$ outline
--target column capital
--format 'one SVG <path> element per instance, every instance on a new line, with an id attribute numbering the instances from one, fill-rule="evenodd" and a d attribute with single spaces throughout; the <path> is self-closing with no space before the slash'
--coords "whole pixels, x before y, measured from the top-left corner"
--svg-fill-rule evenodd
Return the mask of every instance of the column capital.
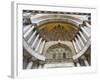
<path id="1" fill-rule="evenodd" d="M 39 37 L 39 34 L 37 34 L 35 39 L 32 44 L 32 48 L 34 48 L 34 46 Z"/>

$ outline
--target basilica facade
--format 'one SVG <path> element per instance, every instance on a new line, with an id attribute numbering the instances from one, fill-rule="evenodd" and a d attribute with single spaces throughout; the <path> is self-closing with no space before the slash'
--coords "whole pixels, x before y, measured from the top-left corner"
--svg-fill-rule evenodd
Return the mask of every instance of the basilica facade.
<path id="1" fill-rule="evenodd" d="M 29 10 L 23 10 L 23 31 L 23 69 L 34 69 L 53 68 L 57 68 L 80 67 L 84 67 L 91 66 L 91 13 L 87 13 L 71 12 L 66 12 L 48 11 Z"/>

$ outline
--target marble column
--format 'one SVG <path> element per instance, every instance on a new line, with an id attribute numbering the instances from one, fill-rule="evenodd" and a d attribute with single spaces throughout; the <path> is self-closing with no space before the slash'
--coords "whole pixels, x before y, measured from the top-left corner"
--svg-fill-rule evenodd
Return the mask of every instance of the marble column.
<path id="1" fill-rule="evenodd" d="M 39 49 L 40 43 L 41 45 L 42 38 L 40 38 L 37 45 L 36 46 L 35 51 L 38 51 Z"/>
<path id="2" fill-rule="evenodd" d="M 77 67 L 81 66 L 79 62 L 78 63 L 78 59 L 75 59 L 74 62 L 75 63 Z"/>
<path id="3" fill-rule="evenodd" d="M 33 64 L 33 63 L 34 62 L 30 61 L 27 66 L 27 69 L 31 69 Z"/>
<path id="4" fill-rule="evenodd" d="M 78 39 L 75 37 L 75 40 L 77 44 L 79 50 L 81 50 L 82 49 Z"/>
<path id="5" fill-rule="evenodd" d="M 26 38 L 34 28 L 34 26 L 33 26 L 24 34 L 24 38 Z"/>
<path id="6" fill-rule="evenodd" d="M 33 48 L 39 37 L 39 34 L 38 34 L 33 42 L 31 47 Z"/>
<path id="7" fill-rule="evenodd" d="M 85 56 L 83 56 L 85 55 L 81 56 L 81 58 L 84 62 L 86 66 L 90 66 L 89 65 L 88 61 L 87 61 Z"/>
<path id="8" fill-rule="evenodd" d="M 24 33 L 29 29 L 31 28 L 31 25 L 27 25 L 29 26 L 24 26 L 23 29 L 23 33 Z"/>
<path id="9" fill-rule="evenodd" d="M 40 55 L 42 52 L 45 44 L 45 40 L 44 40 L 39 51 Z"/>
<path id="10" fill-rule="evenodd" d="M 90 36 L 91 32 L 91 28 L 86 26 L 83 26 Z"/>
<path id="11" fill-rule="evenodd" d="M 91 25 L 87 22 L 86 21 L 84 22 L 87 27 L 91 27 Z"/>
<path id="12" fill-rule="evenodd" d="M 86 44 L 87 40 L 86 38 L 80 30 L 79 32 L 80 35 Z"/>
<path id="13" fill-rule="evenodd" d="M 83 48 L 84 46 L 84 42 L 83 42 L 81 37 L 80 37 L 78 33 L 77 36 Z"/>
<path id="14" fill-rule="evenodd" d="M 86 29 L 82 26 L 81 28 L 83 32 L 84 32 L 87 37 L 90 37 L 90 35 Z"/>
<path id="15" fill-rule="evenodd" d="M 74 46 L 76 53 L 78 53 L 78 51 L 76 43 L 73 39 L 72 42 Z"/>
<path id="16" fill-rule="evenodd" d="M 89 64 L 87 60 L 85 58 L 84 62 L 86 66 L 89 66 Z"/>
<path id="17" fill-rule="evenodd" d="M 30 38 L 29 38 L 27 42 L 30 43 L 37 32 L 38 31 L 34 31 Z"/>
<path id="18" fill-rule="evenodd" d="M 78 61 L 76 64 L 77 67 L 80 67 L 80 65 Z"/>

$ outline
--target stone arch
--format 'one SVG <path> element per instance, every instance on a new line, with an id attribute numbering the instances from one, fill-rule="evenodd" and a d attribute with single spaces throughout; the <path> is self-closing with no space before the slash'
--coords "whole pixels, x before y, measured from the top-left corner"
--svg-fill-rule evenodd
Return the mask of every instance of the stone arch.
<path id="1" fill-rule="evenodd" d="M 46 62 L 49 63 L 55 63 L 68 62 L 72 61 L 72 55 L 73 57 L 72 51 L 67 45 L 60 43 L 56 43 L 58 44 L 55 44 L 51 46 L 48 48 L 45 56 L 46 58 Z"/>

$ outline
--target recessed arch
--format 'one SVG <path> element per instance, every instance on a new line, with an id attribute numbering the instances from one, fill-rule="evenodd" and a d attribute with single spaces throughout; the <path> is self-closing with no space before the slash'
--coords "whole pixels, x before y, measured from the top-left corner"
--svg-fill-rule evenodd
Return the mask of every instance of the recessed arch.
<path id="1" fill-rule="evenodd" d="M 55 44 L 49 47 L 47 50 L 46 54 L 45 55 L 47 64 L 48 63 L 54 63 L 67 62 L 72 62 L 72 60 L 73 54 L 71 49 L 69 49 L 71 48 L 66 45 L 61 43 L 56 43 L 58 44 Z"/>

